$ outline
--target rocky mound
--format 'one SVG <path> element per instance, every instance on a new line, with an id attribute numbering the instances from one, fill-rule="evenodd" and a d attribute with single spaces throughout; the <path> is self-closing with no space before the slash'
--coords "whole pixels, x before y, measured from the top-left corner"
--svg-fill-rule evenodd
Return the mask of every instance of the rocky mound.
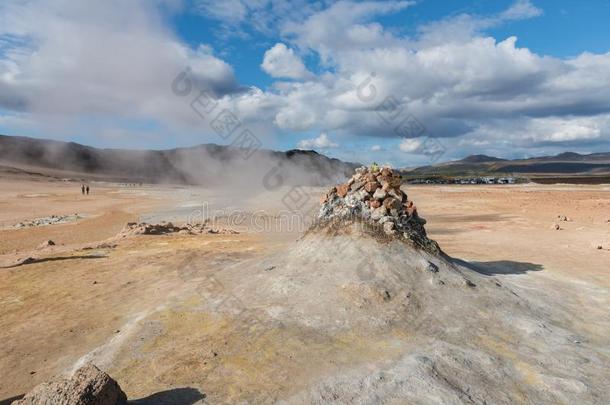
<path id="1" fill-rule="evenodd" d="M 545 296 L 491 276 L 483 268 L 443 255 L 436 243 L 428 238 L 416 208 L 400 188 L 400 176 L 389 168 L 359 168 L 348 182 L 333 188 L 323 196 L 317 223 L 287 251 L 280 251 L 225 267 L 198 287 L 204 299 L 200 308 L 241 326 L 238 334 L 244 343 L 226 349 L 267 381 L 280 381 L 291 375 L 289 398 L 275 393 L 268 387 L 256 389 L 246 397 L 229 398 L 235 402 L 270 403 L 269 396 L 287 404 L 360 403 L 510 404 L 515 403 L 603 403 L 605 366 L 601 348 L 592 344 L 584 351 L 582 332 L 563 311 L 561 297 Z"/>
<path id="2" fill-rule="evenodd" d="M 427 221 L 419 216 L 416 206 L 401 189 L 401 175 L 395 172 L 389 167 L 378 168 L 374 166 L 369 169 L 364 166 L 356 169 L 356 173 L 345 183 L 332 188 L 321 198 L 321 207 L 315 228 L 329 226 L 334 226 L 338 223 L 361 222 L 365 228 L 374 233 L 378 232 L 387 236 L 408 241 L 432 253 L 440 253 L 440 248 L 436 242 L 428 238 L 424 226 Z"/>
<path id="3" fill-rule="evenodd" d="M 175 234 L 190 235 L 213 234 L 237 234 L 240 232 L 230 229 L 223 229 L 212 228 L 204 224 L 187 224 L 183 226 L 177 226 L 170 222 L 163 222 L 159 224 L 155 224 L 130 222 L 124 228 L 117 236 L 119 238 L 123 238 L 136 235 L 160 235 Z"/>
<path id="4" fill-rule="evenodd" d="M 53 382 L 40 384 L 20 400 L 13 402 L 14 405 L 32 405 L 55 404 L 84 405 L 120 405 L 127 404 L 127 397 L 115 380 L 92 364 L 89 364 L 76 371 L 74 375 L 68 379 L 63 379 Z"/>
<path id="5" fill-rule="evenodd" d="M 606 369 L 602 348 L 591 342 L 584 343 L 583 331 L 564 312 L 561 298 L 541 295 L 539 290 L 529 291 L 488 275 L 475 266 L 412 245 L 396 234 L 381 236 L 368 232 L 355 221 L 350 224 L 340 222 L 306 234 L 289 250 L 238 263 L 214 274 L 214 287 L 201 285 L 203 309 L 243 327 L 239 333 L 246 343 L 232 348 L 242 363 L 265 376 L 265 381 L 281 381 L 289 374 L 294 379 L 290 397 L 275 396 L 287 404 L 410 403 L 460 404 L 565 403 L 603 403 Z M 256 388 L 244 402 L 269 403 L 269 388 Z"/>

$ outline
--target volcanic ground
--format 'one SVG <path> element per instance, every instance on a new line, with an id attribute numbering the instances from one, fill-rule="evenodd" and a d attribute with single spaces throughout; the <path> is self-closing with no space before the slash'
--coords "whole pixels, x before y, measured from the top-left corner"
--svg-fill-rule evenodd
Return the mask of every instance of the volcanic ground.
<path id="1" fill-rule="evenodd" d="M 18 397 L 39 383 L 71 372 L 91 362 L 115 378 L 129 398 L 161 403 L 188 391 L 191 402 L 229 403 L 609 403 L 609 269 L 610 194 L 607 186 L 468 186 L 402 187 L 409 200 L 417 203 L 418 216 L 426 219 L 426 237 L 439 243 L 441 252 L 424 249 L 409 238 L 352 220 L 322 221 L 314 227 L 261 226 L 282 219 L 286 189 L 238 197 L 211 190 L 180 187 L 137 187 L 106 183 L 93 184 L 91 197 L 81 196 L 76 184 L 33 178 L 3 178 L 0 287 L 0 400 Z M 146 232 L 146 226 L 125 227 L 126 222 L 192 221 L 207 203 L 212 210 L 237 204 L 236 210 L 192 231 L 179 225 L 167 232 Z M 303 188 L 311 198 L 302 210 L 317 218 L 319 196 L 328 195 L 328 189 Z M 14 226 L 53 216 L 72 216 L 70 221 L 25 227 Z"/>

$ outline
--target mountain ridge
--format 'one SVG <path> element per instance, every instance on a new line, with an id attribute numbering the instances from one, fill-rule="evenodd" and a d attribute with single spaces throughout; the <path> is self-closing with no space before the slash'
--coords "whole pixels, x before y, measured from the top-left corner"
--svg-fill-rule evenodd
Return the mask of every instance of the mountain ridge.
<path id="1" fill-rule="evenodd" d="M 594 177 L 610 175 L 610 152 L 601 153 L 583 154 L 572 152 L 564 152 L 557 155 L 517 159 L 506 159 L 483 155 L 470 155 L 463 159 L 403 170 L 406 176 L 411 178 L 436 177 L 498 176 L 506 175 L 519 176 L 539 176 L 543 177 L 556 176 L 573 176 Z"/>
<path id="2" fill-rule="evenodd" d="M 282 168 L 282 184 L 322 185 L 337 181 L 337 177 L 347 177 L 358 165 L 325 156 L 315 151 L 299 150 L 291 150 L 284 152 L 261 149 L 252 151 L 237 147 L 212 144 L 206 144 L 162 150 L 136 150 L 109 148 L 96 148 L 73 142 L 65 142 L 16 136 L 0 135 L 0 165 L 21 168 L 25 167 L 30 168 L 45 169 L 60 177 L 84 177 L 88 179 L 130 182 L 190 184 L 195 185 L 250 184 L 266 177 L 274 167 Z"/>

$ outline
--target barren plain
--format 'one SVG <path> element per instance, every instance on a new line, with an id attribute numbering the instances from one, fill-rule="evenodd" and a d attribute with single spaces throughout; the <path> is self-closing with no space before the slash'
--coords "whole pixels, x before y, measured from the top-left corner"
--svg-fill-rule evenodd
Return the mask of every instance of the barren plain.
<path id="1" fill-rule="evenodd" d="M 239 190 L 93 183 L 91 196 L 80 194 L 80 184 L 49 180 L 36 176 L 5 175 L 0 181 L 0 403 L 20 396 L 41 382 L 69 372 L 90 361 L 114 377 L 130 398 L 148 403 L 326 402 L 351 403 L 332 389 L 329 397 L 311 395 L 311 387 L 321 384 L 341 385 L 332 378 L 367 368 L 372 372 L 404 357 L 413 348 L 415 337 L 400 327 L 383 326 L 379 333 L 353 328 L 326 328 L 328 333 L 319 333 L 322 315 L 295 326 L 281 321 L 280 307 L 262 306 L 263 299 L 247 295 L 258 287 L 272 289 L 262 277 L 273 277 L 276 268 L 272 259 L 292 250 L 304 228 L 260 225 L 281 216 L 286 188 L 239 197 Z M 592 365 L 591 379 L 600 383 L 591 387 L 587 381 L 559 377 L 512 348 L 512 337 L 490 334 L 473 343 L 516 373 L 524 385 L 541 386 L 555 403 L 568 403 L 572 395 L 583 395 L 586 403 L 608 400 L 610 371 L 610 185 L 524 185 L 430 186 L 402 186 L 427 221 L 427 232 L 449 256 L 475 265 L 479 274 L 539 300 L 544 313 L 544 302 L 552 303 L 552 311 L 562 315 L 557 325 L 575 332 L 563 345 L 575 346 Z M 239 233 L 116 236 L 127 222 L 191 221 L 205 205 L 212 211 L 233 207 L 244 215 L 220 218 L 213 226 L 236 229 Z M 346 293 L 358 308 L 362 306 L 384 313 L 383 299 L 349 285 Z M 445 378 L 445 385 L 456 392 L 456 403 L 478 403 L 477 394 L 456 386 Z M 470 309 L 468 322 L 494 325 L 487 308 Z M 505 397 L 531 403 L 526 388 L 516 386 Z M 65 223 L 29 226 L 27 221 L 65 215 Z M 311 205 L 316 205 L 323 188 L 306 188 Z M 308 293 L 312 301 L 325 299 L 323 289 Z M 40 246 L 50 239 L 55 245 Z M 345 260 L 338 251 L 336 260 Z"/>

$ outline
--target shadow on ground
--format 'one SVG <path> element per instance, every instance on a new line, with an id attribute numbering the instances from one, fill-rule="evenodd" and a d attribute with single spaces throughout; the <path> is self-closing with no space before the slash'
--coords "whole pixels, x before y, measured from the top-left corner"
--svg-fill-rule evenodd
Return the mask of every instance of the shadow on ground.
<path id="1" fill-rule="evenodd" d="M 468 262 L 458 259 L 452 259 L 455 263 L 487 276 L 518 274 L 525 274 L 529 272 L 539 271 L 543 270 L 543 265 L 526 262 L 521 262 L 506 260 L 483 262 Z"/>
<path id="2" fill-rule="evenodd" d="M 0 267 L 1 268 L 13 268 L 33 264 L 57 261 L 73 260 L 77 260 L 81 259 L 85 260 L 92 259 L 100 259 L 108 257 L 104 255 L 79 255 L 77 256 L 65 256 L 59 257 L 37 258 L 27 258 L 13 265 Z"/>
<path id="3" fill-rule="evenodd" d="M 25 395 L 26 394 L 22 394 L 13 397 L 1 400 L 0 401 L 0 405 L 8 405 L 12 404 L 12 402 L 16 401 L 24 397 Z"/>
<path id="4" fill-rule="evenodd" d="M 128 403 L 132 405 L 192 405 L 205 398 L 205 394 L 194 388 L 187 387 L 185 388 L 179 388 L 158 392 L 147 397 L 129 401 Z"/>

